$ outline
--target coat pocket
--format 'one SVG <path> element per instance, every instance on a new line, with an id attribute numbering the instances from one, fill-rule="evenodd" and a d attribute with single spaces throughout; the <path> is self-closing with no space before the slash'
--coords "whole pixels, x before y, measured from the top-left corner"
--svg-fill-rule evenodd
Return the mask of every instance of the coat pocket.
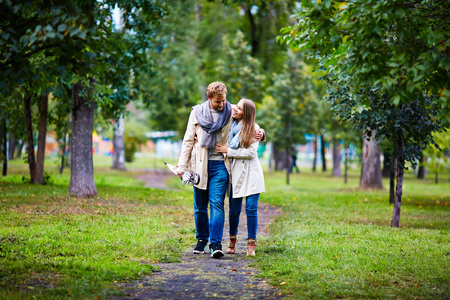
<path id="1" fill-rule="evenodd" d="M 239 178 L 235 184 L 233 182 L 233 189 L 237 194 L 240 190 L 240 188 L 241 188 L 247 174 L 248 160 L 242 160 L 242 171 L 239 177 Z"/>

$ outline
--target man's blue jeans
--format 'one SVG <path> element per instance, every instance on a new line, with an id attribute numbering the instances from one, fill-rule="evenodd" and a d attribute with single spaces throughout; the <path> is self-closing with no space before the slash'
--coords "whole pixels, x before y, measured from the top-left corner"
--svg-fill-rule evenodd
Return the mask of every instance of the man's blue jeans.
<path id="1" fill-rule="evenodd" d="M 196 239 L 201 240 L 207 240 L 210 238 L 210 244 L 221 243 L 223 235 L 224 219 L 224 202 L 226 190 L 228 182 L 228 172 L 223 161 L 212 161 L 208 161 L 208 181 L 207 190 L 202 190 L 194 187 L 194 214 L 197 233 Z M 208 211 L 207 213 L 208 202 L 210 205 L 210 222 L 208 222 Z"/>
<path id="2" fill-rule="evenodd" d="M 260 194 L 254 194 L 246 197 L 246 207 L 247 221 L 248 235 L 248 239 L 252 239 L 256 240 L 257 228 L 258 223 L 257 210 L 258 202 Z M 234 198 L 230 197 L 229 214 L 229 222 L 230 226 L 229 235 L 237 235 L 238 233 L 239 220 L 242 207 L 243 198 Z"/>

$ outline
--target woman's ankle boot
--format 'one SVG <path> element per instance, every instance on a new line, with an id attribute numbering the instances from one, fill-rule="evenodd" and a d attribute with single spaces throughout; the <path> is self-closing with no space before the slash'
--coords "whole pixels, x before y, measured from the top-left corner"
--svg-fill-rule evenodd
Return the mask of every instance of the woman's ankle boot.
<path id="1" fill-rule="evenodd" d="M 252 239 L 248 239 L 247 244 L 247 256 L 255 256 L 256 242 L 256 240 Z"/>
<path id="2" fill-rule="evenodd" d="M 231 254 L 235 253 L 236 249 L 237 239 L 237 235 L 230 235 L 230 240 L 229 245 L 227 249 L 227 253 L 230 254 Z"/>

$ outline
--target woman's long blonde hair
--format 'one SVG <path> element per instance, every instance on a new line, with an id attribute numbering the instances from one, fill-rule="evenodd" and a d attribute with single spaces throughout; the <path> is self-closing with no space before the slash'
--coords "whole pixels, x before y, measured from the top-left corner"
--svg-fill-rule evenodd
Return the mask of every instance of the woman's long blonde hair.
<path id="1" fill-rule="evenodd" d="M 255 121 L 256 109 L 255 105 L 253 101 L 248 99 L 242 98 L 239 102 L 243 103 L 243 116 L 241 121 L 242 122 L 242 128 L 240 134 L 240 141 L 241 145 L 245 148 L 249 148 L 255 139 Z"/>

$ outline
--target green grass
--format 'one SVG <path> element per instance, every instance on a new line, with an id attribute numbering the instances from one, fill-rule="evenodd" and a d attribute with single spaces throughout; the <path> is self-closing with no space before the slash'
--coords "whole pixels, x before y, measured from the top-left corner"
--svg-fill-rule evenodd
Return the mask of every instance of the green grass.
<path id="1" fill-rule="evenodd" d="M 78 298 L 112 295 L 117 289 L 117 283 L 139 278 L 155 270 L 154 262 L 173 262 L 178 260 L 181 249 L 187 248 L 195 238 L 195 230 L 191 214 L 192 199 L 189 193 L 143 188 L 143 182 L 133 178 L 139 172 L 123 172 L 100 168 L 96 170 L 95 178 L 98 194 L 95 198 L 85 199 L 66 196 L 70 177 L 67 171 L 60 176 L 50 163 L 47 169 L 51 174 L 50 184 L 43 186 L 23 184 L 21 177 L 27 173 L 20 162 L 12 162 L 10 171 L 14 173 L 0 180 L 0 299 L 12 299 L 35 298 L 41 299 L 73 297 Z"/>
<path id="2" fill-rule="evenodd" d="M 450 257 L 450 186 L 448 182 L 437 185 L 426 181 L 420 181 L 408 174 L 405 181 L 400 223 L 401 228 L 393 228 L 389 226 L 394 207 L 388 203 L 388 190 L 380 191 L 365 191 L 357 189 L 359 178 L 358 174 L 353 174 L 348 184 L 344 184 L 342 178 L 332 178 L 323 174 L 303 173 L 291 176 L 290 186 L 286 186 L 283 174 L 266 175 L 266 184 L 267 192 L 261 196 L 261 201 L 283 207 L 284 214 L 271 225 L 271 237 L 260 241 L 255 264 L 262 270 L 260 277 L 269 278 L 273 285 L 282 288 L 284 294 L 289 294 L 296 298 L 338 298 L 361 299 L 372 298 L 395 299 L 447 299 L 450 295 L 449 265 Z M 388 188 L 387 180 L 383 185 Z"/>
<path id="3" fill-rule="evenodd" d="M 408 174 L 405 179 L 400 228 L 390 228 L 393 208 L 388 202 L 388 182 L 384 181 L 385 191 L 364 191 L 358 189 L 359 173 L 353 169 L 347 185 L 342 178 L 332 178 L 328 174 L 316 173 L 292 174 L 290 186 L 286 186 L 284 173 L 266 174 L 266 193 L 261 195 L 261 201 L 282 207 L 284 213 L 270 227 L 271 237 L 259 239 L 255 264 L 261 271 L 259 275 L 281 289 L 284 295 L 290 294 L 292 299 L 314 298 L 385 299 L 449 299 L 450 219 L 450 185 L 444 176 L 438 186 L 430 180 L 421 181 Z M 171 191 L 143 188 L 143 182 L 134 178 L 145 169 L 152 169 L 151 163 L 163 163 L 143 158 L 126 167 L 131 171 L 123 172 L 110 170 L 110 160 L 95 156 L 97 198 L 82 199 L 66 196 L 70 177 L 67 169 L 59 176 L 56 162 L 49 160 L 45 169 L 51 176 L 49 185 L 39 186 L 22 183 L 22 176 L 27 176 L 27 166 L 20 161 L 10 162 L 10 175 L 0 178 L 0 299 L 49 298 L 81 298 L 108 297 L 118 292 L 118 283 L 140 278 L 154 271 L 153 262 L 176 262 L 182 249 L 186 249 L 195 239 L 195 229 L 192 213 L 192 191 L 188 188 L 177 191 Z M 171 187 L 180 187 L 179 181 L 175 176 L 168 181 Z"/>

